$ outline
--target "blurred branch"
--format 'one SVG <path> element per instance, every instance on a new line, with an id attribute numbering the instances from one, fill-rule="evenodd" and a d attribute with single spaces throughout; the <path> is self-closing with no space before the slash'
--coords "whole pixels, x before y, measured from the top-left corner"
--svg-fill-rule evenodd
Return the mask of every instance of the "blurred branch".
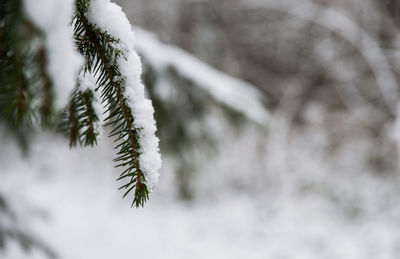
<path id="1" fill-rule="evenodd" d="M 195 82 L 195 85 L 206 92 L 218 102 L 227 106 L 236 111 L 241 113 L 250 119 L 262 125 L 268 121 L 269 113 L 264 106 L 265 99 L 265 95 L 254 86 L 239 79 L 236 79 L 211 67 L 193 56 L 178 48 L 164 44 L 155 38 L 152 34 L 135 27 L 136 41 L 136 47 L 141 55 L 143 55 L 153 68 L 157 70 L 164 70 L 172 68 L 176 70 L 181 76 Z"/>
<path id="2" fill-rule="evenodd" d="M 242 5 L 250 9 L 256 9 L 263 8 L 285 13 L 317 24 L 335 33 L 350 43 L 353 47 L 359 51 L 367 63 L 374 75 L 388 110 L 392 115 L 396 114 L 396 108 L 399 97 L 397 80 L 392 71 L 387 58 L 376 40 L 372 37 L 359 25 L 336 9 L 331 7 L 326 7 L 314 3 L 310 1 L 298 0 L 294 1 L 290 0 L 283 0 L 279 1 L 271 0 L 260 1 L 248 0 L 241 0 Z M 315 16 L 316 12 L 320 15 Z"/>
<path id="3" fill-rule="evenodd" d="M 38 250 L 42 252 L 47 258 L 57 258 L 56 253 L 51 249 L 44 243 L 43 243 L 39 237 L 33 234 L 29 233 L 29 230 L 23 226 L 27 223 L 22 221 L 19 216 L 24 215 L 19 212 L 15 211 L 15 209 L 9 201 L 9 197 L 6 198 L 3 194 L 0 193 L 0 251 L 7 247 L 9 241 L 13 241 L 20 245 L 23 250 L 27 252 L 34 250 Z"/>

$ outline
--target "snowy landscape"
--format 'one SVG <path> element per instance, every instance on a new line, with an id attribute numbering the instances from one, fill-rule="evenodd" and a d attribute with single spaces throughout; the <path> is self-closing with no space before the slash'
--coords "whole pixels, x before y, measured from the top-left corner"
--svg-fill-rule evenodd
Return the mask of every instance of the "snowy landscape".
<path id="1" fill-rule="evenodd" d="M 54 87 L 54 109 L 62 111 L 67 104 L 64 114 L 71 121 L 73 104 L 77 105 L 78 136 L 73 136 L 73 126 L 66 134 L 58 121 L 54 127 L 42 126 L 42 109 L 34 115 L 30 127 L 16 127 L 5 114 L 9 88 L 7 78 L 12 78 L 7 61 L 19 48 L 8 50 L 2 32 L 7 32 L 7 8 L 18 1 L 8 0 L 0 9 L 0 79 L 0 177 L 0 259 L 11 259 L 111 259 L 135 258 L 158 259 L 232 259 L 400 259 L 400 52 L 400 4 L 393 0 L 383 2 L 376 0 L 343 0 L 332 2 L 325 0 L 224 0 L 218 1 L 166 0 L 160 1 L 110 0 L 40 0 L 38 5 L 29 0 L 19 0 L 24 14 L 40 32 L 32 41 L 28 53 L 44 48 L 48 57 L 46 70 Z M 103 64 L 108 57 L 92 53 L 101 50 L 112 56 L 110 64 Z M 44 97 L 32 95 L 32 107 L 36 108 Z M 90 45 L 96 32 L 103 45 Z M 29 67 L 22 72 L 29 77 L 37 70 L 31 73 Z M 39 92 L 38 81 L 31 86 Z M 85 102 L 78 102 L 83 95 Z"/>
<path id="2" fill-rule="evenodd" d="M 85 149 L 71 150 L 65 147 L 68 143 L 61 137 L 49 134 L 39 137 L 32 144 L 32 154 L 28 159 L 21 156 L 18 147 L 6 140 L 2 140 L 2 146 L 7 146 L 1 153 L 2 176 L 1 191 L 18 213 L 15 224 L 28 230 L 37 238 L 53 249 L 60 258 L 131 258 L 137 256 L 148 258 L 358 258 L 397 258 L 399 251 L 399 200 L 398 180 L 384 179 L 366 172 L 360 177 L 358 167 L 344 173 L 326 166 L 320 150 L 304 150 L 309 143 L 321 141 L 321 136 L 315 139 L 305 136 L 307 143 L 302 140 L 294 144 L 292 150 L 285 150 L 285 144 L 278 141 L 268 148 L 259 141 L 260 136 L 250 128 L 235 142 L 226 144 L 228 150 L 218 160 L 211 163 L 204 174 L 195 179 L 199 189 L 196 201 L 186 202 L 177 200 L 176 187 L 173 182 L 174 175 L 169 165 L 165 163 L 160 183 L 144 209 L 131 209 L 129 200 L 122 200 L 115 181 L 117 171 L 110 162 L 113 156 L 110 142 L 103 141 L 89 152 Z M 27 254 L 13 241 L 9 241 L 8 247 L 2 252 L 2 258 L 43 258 L 43 252 L 35 248 Z M 281 165 L 283 151 L 293 158 L 289 164 Z M 243 146 L 244 150 L 235 149 L 237 145 Z M 356 153 L 358 147 L 349 147 Z M 246 172 L 246 179 L 241 175 Z"/>

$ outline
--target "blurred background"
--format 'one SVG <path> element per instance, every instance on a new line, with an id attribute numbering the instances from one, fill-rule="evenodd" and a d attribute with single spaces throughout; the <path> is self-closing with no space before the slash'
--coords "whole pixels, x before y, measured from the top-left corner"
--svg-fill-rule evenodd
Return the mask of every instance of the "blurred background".
<path id="1" fill-rule="evenodd" d="M 155 107 L 163 161 L 159 185 L 143 209 L 130 209 L 130 199 L 122 200 L 115 181 L 119 171 L 113 168 L 113 144 L 104 136 L 97 147 L 69 150 L 66 139 L 54 132 L 35 134 L 26 152 L 22 151 L 17 142 L 6 128 L 1 128 L 0 153 L 0 258 L 46 258 L 51 257 L 81 259 L 94 258 L 175 258 L 362 259 L 400 259 L 400 105 L 399 85 L 400 67 L 400 2 L 396 0 L 162 0 L 117 0 L 135 27 L 137 47 L 143 63 L 143 79 Z"/>

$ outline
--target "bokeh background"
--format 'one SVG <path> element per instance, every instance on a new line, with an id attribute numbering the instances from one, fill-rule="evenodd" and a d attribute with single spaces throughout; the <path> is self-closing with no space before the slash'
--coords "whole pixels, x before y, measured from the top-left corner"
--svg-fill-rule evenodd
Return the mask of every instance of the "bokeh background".
<path id="1" fill-rule="evenodd" d="M 6 128 L 0 128 L 0 258 L 12 259 L 57 257 L 70 259 L 151 258 L 179 258 L 352 259 L 400 259 L 400 176 L 399 172 L 400 116 L 399 102 L 400 50 L 400 3 L 396 0 L 172 0 L 117 0 L 135 27 L 137 47 L 143 63 L 143 79 L 155 107 L 162 154 L 164 160 L 159 185 L 144 208 L 131 210 L 129 198 L 122 200 L 116 181 L 118 170 L 113 168 L 114 152 L 110 141 L 104 136 L 97 147 L 70 150 L 63 136 L 53 132 L 32 135 L 26 152 Z"/>

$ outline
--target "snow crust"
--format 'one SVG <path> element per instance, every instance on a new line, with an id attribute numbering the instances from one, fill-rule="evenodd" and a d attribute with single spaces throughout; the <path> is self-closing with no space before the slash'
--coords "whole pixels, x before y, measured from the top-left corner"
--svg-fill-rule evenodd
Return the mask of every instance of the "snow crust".
<path id="1" fill-rule="evenodd" d="M 151 192 L 158 181 L 159 175 L 159 170 L 161 167 L 161 159 L 158 145 L 159 141 L 155 134 L 157 129 L 155 124 L 154 115 L 154 109 L 150 100 L 145 97 L 145 89 L 141 79 L 142 68 L 140 59 L 134 49 L 134 41 L 135 37 L 132 28 L 121 7 L 107 0 L 93 0 L 91 4 L 89 12 L 89 21 L 104 31 L 115 37 L 120 39 L 116 47 L 122 50 L 125 55 L 117 60 L 121 73 L 125 77 L 126 87 L 126 96 L 134 117 L 134 127 L 138 129 L 140 135 L 139 142 L 141 147 L 139 159 L 139 163 L 146 179 L 146 185 Z"/>
<path id="2" fill-rule="evenodd" d="M 48 56 L 48 72 L 54 84 L 56 93 L 55 103 L 57 108 L 63 108 L 67 103 L 69 97 L 75 86 L 76 78 L 78 72 L 83 64 L 83 59 L 74 48 L 73 34 L 70 24 L 73 13 L 74 0 L 24 0 L 24 5 L 25 11 L 32 20 L 45 34 L 45 43 Z"/>
<path id="3" fill-rule="evenodd" d="M 182 50 L 175 47 L 160 42 L 154 35 L 139 28 L 135 28 L 136 38 L 136 47 L 139 53 L 150 63 L 153 68 L 163 71 L 170 67 L 174 68 L 184 77 L 194 81 L 196 85 L 205 91 L 217 101 L 237 111 L 242 113 L 249 118 L 261 124 L 265 124 L 268 120 L 270 116 L 263 103 L 265 96 L 254 86 L 239 79 L 234 78 L 215 69 L 201 61 L 197 58 Z"/>
<path id="4" fill-rule="evenodd" d="M 91 0 L 90 8 L 88 14 L 89 21 L 96 25 L 104 31 L 112 35 L 117 39 L 120 39 L 119 45 L 120 44 L 119 48 L 124 50 L 129 51 L 133 50 L 134 44 L 134 34 L 132 31 L 131 26 L 125 14 L 120 6 L 107 0 Z"/>

